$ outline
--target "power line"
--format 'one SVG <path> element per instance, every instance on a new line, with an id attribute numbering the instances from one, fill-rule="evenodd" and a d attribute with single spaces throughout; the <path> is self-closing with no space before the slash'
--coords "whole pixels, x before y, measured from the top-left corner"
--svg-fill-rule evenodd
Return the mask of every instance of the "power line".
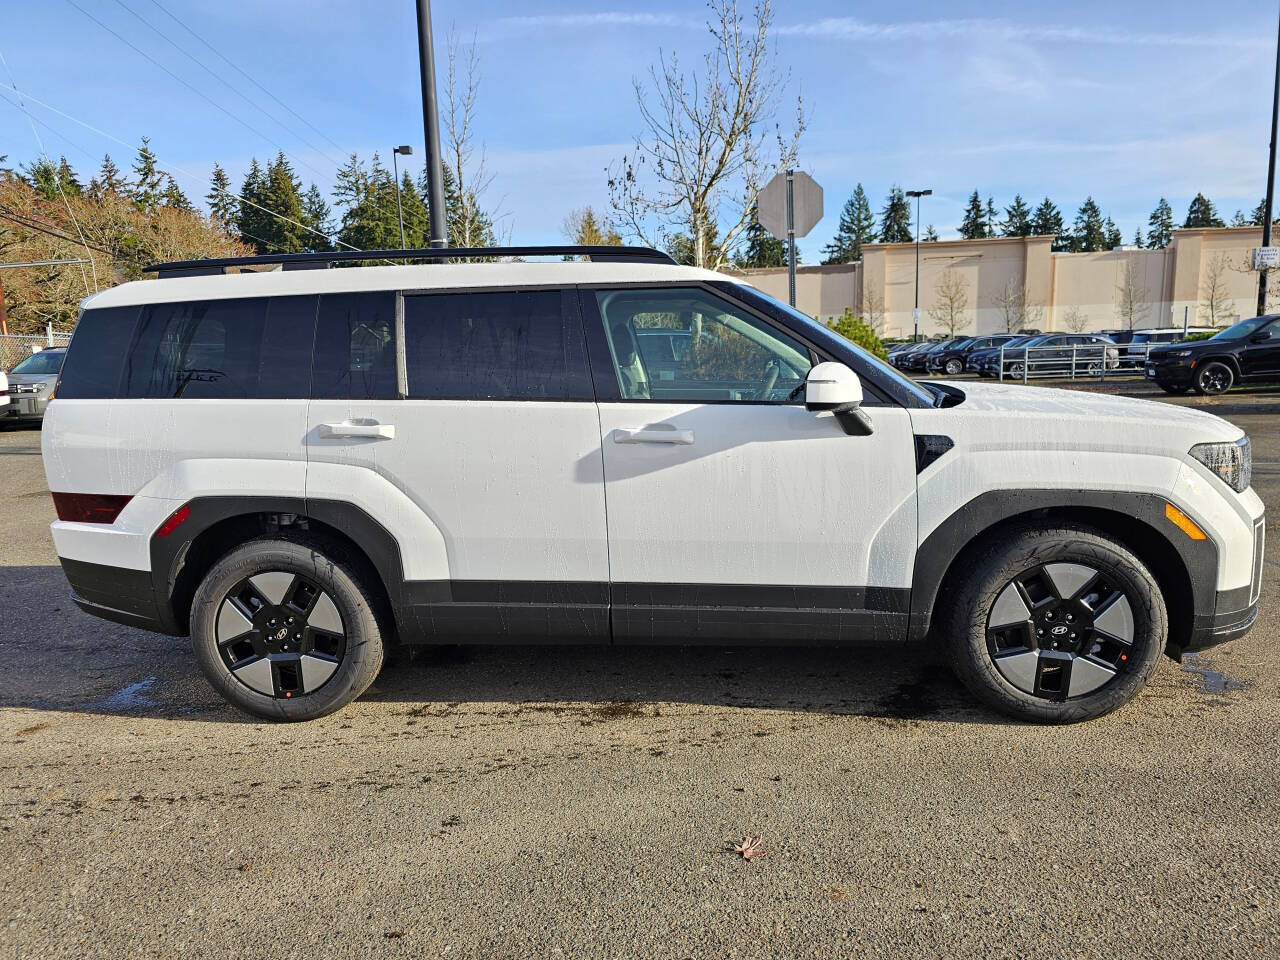
<path id="1" fill-rule="evenodd" d="M 317 152 L 336 167 L 341 167 L 341 162 L 328 155 L 320 148 L 292 130 L 278 118 L 253 101 L 213 69 L 180 45 L 167 34 L 121 0 L 114 0 L 117 4 L 159 36 L 180 53 L 202 68 L 203 70 L 273 122 L 279 125 L 290 135 L 296 137 L 307 147 Z"/>
<path id="2" fill-rule="evenodd" d="M 197 32 L 187 25 L 157 0 L 148 0 L 203 45 L 240 74 L 294 117 L 339 150 L 346 149 L 308 121 L 285 103 L 269 89 L 260 83 L 239 66 L 214 47 Z"/>
<path id="3" fill-rule="evenodd" d="M 111 250 L 91 244 L 83 243 L 75 238 L 63 233 L 50 229 L 30 220 L 24 215 L 0 206 L 0 219 L 8 220 L 25 228 L 41 232 L 78 245 L 82 245 L 114 258 L 117 256 Z"/>
<path id="4" fill-rule="evenodd" d="M 211 189 L 261 211 L 283 222 L 292 224 L 326 240 L 353 250 L 361 249 L 305 224 L 277 213 L 240 195 L 212 184 Z M 27 93 L 26 99 L 104 138 L 131 150 L 136 148 L 131 144 L 38 98 Z M 170 175 L 175 171 L 190 180 L 203 183 L 204 179 L 179 166 L 165 163 L 161 158 L 153 153 L 159 170 Z M 54 132 L 59 132 L 43 121 L 37 121 Z"/>
<path id="5" fill-rule="evenodd" d="M 257 136 L 265 140 L 277 149 L 281 154 L 285 149 L 269 136 L 220 104 L 151 56 L 82 7 L 74 0 L 66 0 L 66 2 L 160 70 Z M 322 176 L 326 175 L 303 159 L 299 161 Z"/>

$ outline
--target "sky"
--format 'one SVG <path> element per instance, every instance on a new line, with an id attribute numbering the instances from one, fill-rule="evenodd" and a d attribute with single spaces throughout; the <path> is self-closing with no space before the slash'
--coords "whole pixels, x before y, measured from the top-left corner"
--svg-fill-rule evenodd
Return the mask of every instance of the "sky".
<path id="1" fill-rule="evenodd" d="M 1047 194 L 1070 222 L 1087 194 L 1131 237 L 1164 195 L 1180 221 L 1197 190 L 1210 197 L 1226 220 L 1238 209 L 1250 212 L 1264 192 L 1276 47 L 1277 5 L 1255 0 L 1133 0 L 889 2 L 775 0 L 774 57 L 786 83 L 777 120 L 789 125 L 799 96 L 807 119 L 797 162 L 825 188 L 825 217 L 800 244 L 803 262 L 816 262 L 838 224 L 840 208 L 860 181 L 878 212 L 891 185 L 935 191 L 923 201 L 921 220 L 954 237 L 973 189 L 1003 208 L 1019 192 L 1032 206 Z M 330 190 L 336 168 L 353 151 L 364 157 L 406 142 L 421 164 L 423 137 L 413 0 L 0 0 L 0 147 L 12 163 L 63 153 L 86 181 L 107 151 L 123 169 L 143 135 L 189 196 L 203 197 L 213 162 L 220 162 L 238 184 L 252 157 L 267 158 L 283 147 L 303 180 Z M 708 47 L 705 6 L 695 2 L 598 0 L 436 0 L 432 3 L 442 87 L 447 36 L 477 49 L 480 82 L 475 133 L 491 180 L 482 199 L 513 243 L 562 243 L 564 216 L 585 204 L 608 209 L 607 172 L 644 132 L 634 87 L 665 52 L 693 70 Z M 36 125 L 14 104 L 16 84 Z"/>

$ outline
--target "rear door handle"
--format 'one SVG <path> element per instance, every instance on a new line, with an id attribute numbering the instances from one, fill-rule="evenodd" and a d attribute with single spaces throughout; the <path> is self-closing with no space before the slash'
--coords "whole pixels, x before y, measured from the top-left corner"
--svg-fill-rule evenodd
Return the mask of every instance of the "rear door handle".
<path id="1" fill-rule="evenodd" d="M 679 429 L 672 426 L 660 425 L 653 425 L 640 428 L 620 428 L 613 431 L 615 443 L 660 443 L 682 445 L 690 445 L 694 443 L 694 435 L 692 430 Z"/>
<path id="2" fill-rule="evenodd" d="M 375 422 L 365 422 L 357 423 L 349 422 L 319 424 L 321 437 L 341 438 L 345 437 L 351 438 L 395 439 L 395 426 L 391 424 L 383 424 Z"/>

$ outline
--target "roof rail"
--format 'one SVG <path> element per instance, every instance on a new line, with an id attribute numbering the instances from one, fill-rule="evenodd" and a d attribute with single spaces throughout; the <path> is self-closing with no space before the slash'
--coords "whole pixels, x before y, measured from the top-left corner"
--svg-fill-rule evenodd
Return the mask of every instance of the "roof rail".
<path id="1" fill-rule="evenodd" d="M 280 265 L 283 270 L 327 268 L 342 263 L 382 260 L 435 260 L 547 256 L 577 256 L 600 262 L 626 262 L 676 264 L 675 260 L 667 253 L 647 247 L 598 245 L 460 247 L 445 247 L 302 253 L 283 253 L 241 257 L 202 259 L 151 264 L 144 268 L 144 272 L 156 272 L 162 277 L 196 276 L 226 273 L 231 268 Z"/>

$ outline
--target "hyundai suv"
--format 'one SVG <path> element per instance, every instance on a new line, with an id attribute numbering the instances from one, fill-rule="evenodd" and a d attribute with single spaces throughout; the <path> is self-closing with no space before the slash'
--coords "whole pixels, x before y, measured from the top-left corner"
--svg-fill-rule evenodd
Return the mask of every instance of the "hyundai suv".
<path id="1" fill-rule="evenodd" d="M 42 432 L 44 463 L 58 516 L 51 532 L 77 606 L 109 620 L 191 639 L 200 670 L 228 701 L 259 717 L 302 721 L 339 709 L 371 686 L 390 644 L 748 644 L 934 644 L 977 697 L 1019 718 L 1063 723 L 1097 716 L 1133 698 L 1162 658 L 1245 635 L 1256 618 L 1263 548 L 1263 505 L 1250 486 L 1250 443 L 1237 426 L 1203 412 L 1130 399 L 996 385 L 914 382 L 803 314 L 725 275 L 678 265 L 652 250 L 602 247 L 299 254 L 160 265 L 158 279 L 125 283 L 86 300 Z M 352 259 L 425 259 L 444 255 L 452 262 L 309 270 Z M 538 254 L 591 261 L 461 263 L 460 257 Z"/>

